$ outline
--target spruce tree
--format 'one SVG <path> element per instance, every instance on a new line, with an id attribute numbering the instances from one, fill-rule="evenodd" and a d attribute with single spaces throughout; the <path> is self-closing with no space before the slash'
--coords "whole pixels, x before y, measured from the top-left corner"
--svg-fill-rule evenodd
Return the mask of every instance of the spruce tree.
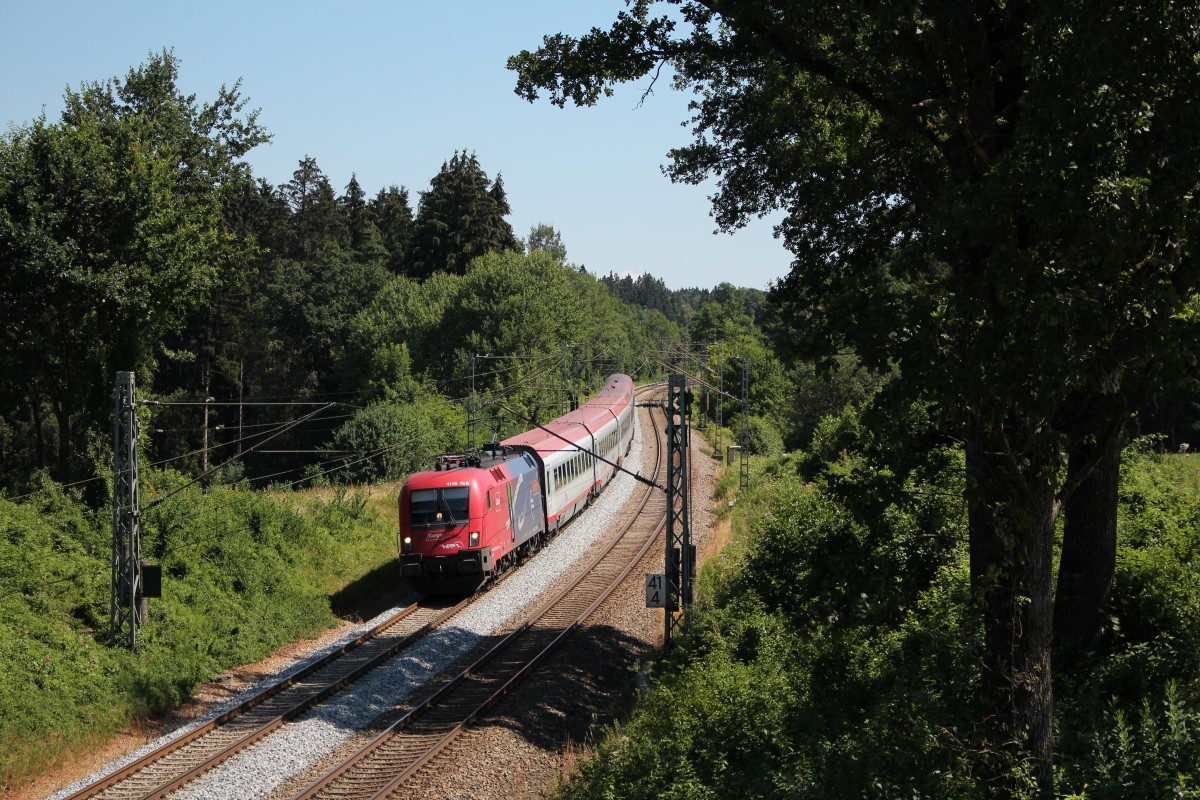
<path id="1" fill-rule="evenodd" d="M 388 251 L 387 266 L 390 272 L 397 275 L 406 273 L 410 263 L 414 229 L 413 213 L 409 203 L 409 194 L 406 188 L 393 185 L 379 191 L 369 204 L 372 219 L 382 238 L 383 245 Z"/>
<path id="2" fill-rule="evenodd" d="M 349 245 L 359 262 L 378 262 L 386 265 L 389 258 L 389 252 L 384 244 L 382 236 L 375 223 L 364 191 L 357 180 L 356 174 L 353 173 L 344 195 L 336 201 L 342 219 L 349 233 Z"/>
<path id="3" fill-rule="evenodd" d="M 412 277 L 425 278 L 437 272 L 464 274 L 471 259 L 489 252 L 521 248 L 510 225 L 504 218 L 509 209 L 502 182 L 499 178 L 489 186 L 488 178 L 474 154 L 457 151 L 432 180 L 429 190 L 421 193 L 414 231 Z"/>
<path id="4" fill-rule="evenodd" d="M 300 163 L 291 180 L 281 187 L 282 194 L 293 212 L 294 243 L 291 256 L 307 262 L 320 248 L 335 245 L 343 249 L 349 245 L 350 237 L 348 228 L 340 214 L 331 184 L 312 157 L 305 157 Z"/>

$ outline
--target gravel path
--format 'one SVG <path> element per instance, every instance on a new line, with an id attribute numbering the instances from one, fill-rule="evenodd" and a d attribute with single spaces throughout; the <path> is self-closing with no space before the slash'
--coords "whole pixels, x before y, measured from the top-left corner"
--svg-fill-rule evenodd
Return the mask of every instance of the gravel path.
<path id="1" fill-rule="evenodd" d="M 452 625 L 429 636 L 385 668 L 375 670 L 330 702 L 319 707 L 171 796 L 191 800 L 241 799 L 265 796 L 307 770 L 312 762 L 329 757 L 341 744 L 357 734 L 383 712 L 404 701 L 468 651 L 518 618 L 524 609 L 548 591 L 615 524 L 620 513 L 639 485 L 630 475 L 619 474 L 592 507 L 532 559 L 455 618 Z M 52 800 L 64 797 L 88 783 L 214 717 L 285 674 L 291 674 L 380 621 L 394 609 L 343 634 L 317 652 L 213 708 L 204 716 L 110 765 L 100 772 L 52 795 Z M 642 440 L 640 423 L 626 467 L 634 471 L 641 469 Z"/>

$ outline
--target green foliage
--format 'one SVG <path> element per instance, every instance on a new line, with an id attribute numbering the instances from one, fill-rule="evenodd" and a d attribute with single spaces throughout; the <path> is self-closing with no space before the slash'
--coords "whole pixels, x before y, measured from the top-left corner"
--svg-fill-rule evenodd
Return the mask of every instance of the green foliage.
<path id="1" fill-rule="evenodd" d="M 380 234 L 382 241 L 388 252 L 387 264 L 389 271 L 396 275 L 404 273 L 410 261 L 414 222 L 407 189 L 393 185 L 385 189 L 381 189 L 369 204 L 371 216 Z"/>
<path id="2" fill-rule="evenodd" d="M 754 455 L 766 455 L 771 456 L 783 454 L 784 444 L 783 438 L 778 428 L 771 420 L 764 417 L 751 415 L 747 421 L 748 451 Z M 742 421 L 740 416 L 727 421 L 730 430 L 736 432 L 739 438 L 742 428 Z"/>
<path id="3" fill-rule="evenodd" d="M 1200 547 L 1200 459 L 1181 455 L 1161 456 L 1151 440 L 1140 440 L 1125 450 L 1119 512 L 1120 535 L 1112 594 L 1096 657 L 1063 683 L 1055 698 L 1064 743 L 1060 749 L 1060 780 L 1090 798 L 1149 796 L 1195 797 L 1200 779 L 1200 748 L 1195 707 L 1200 700 L 1200 581 L 1197 552 Z"/>
<path id="4" fill-rule="evenodd" d="M 140 633 L 138 653 L 108 646 L 111 522 L 108 513 L 92 513 L 47 481 L 34 496 L 21 503 L 0 501 L 0 708 L 0 787 L 16 785 L 84 743 L 95 741 L 126 724 L 179 706 L 197 685 L 229 667 L 259 659 L 281 645 L 332 624 L 329 596 L 348 583 L 395 558 L 392 520 L 379 520 L 360 496 L 341 493 L 326 501 L 252 492 L 243 488 L 187 489 L 143 514 L 142 555 L 163 568 L 163 598 L 150 600 L 150 617 Z M 143 500 L 183 485 L 186 479 L 176 473 L 146 473 Z"/>
<path id="5" fill-rule="evenodd" d="M 474 154 L 456 152 L 431 181 L 430 189 L 421 195 L 414 224 L 412 273 L 414 277 L 425 278 L 437 272 L 463 274 L 472 259 L 490 252 L 521 249 L 509 223 L 504 219 L 510 212 L 500 177 L 489 185 L 488 178 Z"/>
<path id="6" fill-rule="evenodd" d="M 689 632 L 670 659 L 657 667 L 655 688 L 622 727 L 611 732 L 562 795 L 569 798 L 753 796 L 823 798 L 870 797 L 971 798 L 987 796 L 970 736 L 979 702 L 974 686 L 981 629 L 972 609 L 965 541 L 961 452 L 943 443 L 930 447 L 928 412 L 917 405 L 886 427 L 879 420 L 890 399 L 886 392 L 861 412 L 852 409 L 821 422 L 810 452 L 769 460 L 733 509 L 738 540 L 701 575 L 702 601 L 693 608 Z M 1098 657 L 1058 681 L 1055 714 L 1058 796 L 1077 798 L 1196 797 L 1200 779 L 1200 566 L 1200 457 L 1161 454 L 1137 442 L 1127 450 L 1122 487 L 1118 571 Z M 715 687 L 752 714 L 707 705 Z"/>
<path id="7" fill-rule="evenodd" d="M 1153 693 L 1131 708 L 1114 700 L 1096 716 L 1096 722 L 1081 739 L 1085 739 L 1085 750 L 1061 768 L 1063 780 L 1081 788 L 1075 798 L 1091 800 L 1117 800 L 1123 798 L 1195 798 L 1200 795 L 1200 714 L 1181 698 L 1180 688 L 1171 680 L 1162 693 Z"/>
<path id="8" fill-rule="evenodd" d="M 85 477 L 107 460 L 114 370 L 135 370 L 141 398 L 165 401 L 154 410 L 148 458 L 195 471 L 242 440 L 280 425 L 282 409 L 251 401 L 336 399 L 352 405 L 408 403 L 422 393 L 464 398 L 471 353 L 513 356 L 481 367 L 480 396 L 505 403 L 511 412 L 492 404 L 481 413 L 506 416 L 509 433 L 564 407 L 564 382 L 573 393 L 586 392 L 616 369 L 648 375 L 657 370 L 651 350 L 681 338 L 680 330 L 652 311 L 631 312 L 580 269 L 568 268 L 562 237 L 549 225 L 533 226 L 528 260 L 505 218 L 510 212 L 501 178 L 490 180 L 469 151 L 455 152 L 422 195 L 415 220 L 407 188 L 388 186 L 369 199 L 355 174 L 340 197 L 312 155 L 300 160 L 290 179 L 278 187 L 252 178 L 243 156 L 268 138 L 234 85 L 208 104 L 177 92 L 178 60 L 166 51 L 117 79 L 68 90 L 63 116 L 15 127 L 0 137 L 0 296 L 10 313 L 0 321 L 0 367 L 21 379 L 0 384 L 0 483 L 15 491 L 48 465 L 56 478 Z M 334 425 L 304 424 L 273 439 L 272 454 L 258 453 L 238 467 L 246 477 L 321 473 L 312 455 L 334 447 Z M 386 442 L 386 413 L 373 409 L 342 436 L 368 447 Z M 490 262 L 464 283 L 476 257 L 504 252 L 510 256 Z M 219 401 L 200 410 L 193 403 L 208 396 Z"/>
<path id="9" fill-rule="evenodd" d="M 1071 761 L 1062 770 L 1081 791 L 1072 797 L 1090 800 L 1116 800 L 1133 797 L 1200 798 L 1200 714 L 1182 700 L 1177 684 L 1172 680 L 1162 693 L 1144 698 L 1131 713 L 1114 701 L 1103 709 L 1088 734 L 1084 751 L 1078 761 Z"/>
<path id="10" fill-rule="evenodd" d="M 863 404 L 885 384 L 886 378 L 874 374 L 860 366 L 857 360 L 851 356 L 842 356 L 837 358 L 824 369 L 810 363 L 798 363 L 791 367 L 787 379 L 792 389 L 793 399 L 786 428 L 792 433 L 787 443 L 790 449 L 810 447 L 815 430 L 823 418 L 836 417 L 847 405 Z"/>
<path id="11" fill-rule="evenodd" d="M 791 427 L 795 391 L 788 381 L 786 370 L 769 345 L 766 335 L 756 324 L 745 308 L 744 290 L 738 290 L 726 283 L 713 291 L 711 301 L 701 306 L 692 317 L 690 331 L 692 339 L 706 346 L 705 381 L 710 385 L 710 400 L 706 415 L 715 421 L 719 411 L 727 425 L 734 416 L 749 413 L 779 432 L 767 435 L 770 442 L 758 442 L 773 452 L 782 451 L 783 443 L 774 441 L 781 436 L 789 440 L 796 437 Z M 748 411 L 740 401 L 744 377 L 748 384 Z M 725 395 L 715 392 L 719 386 Z"/>
<path id="12" fill-rule="evenodd" d="M 462 406 L 435 394 L 402 402 L 380 402 L 368 406 L 339 429 L 334 438 L 335 449 L 357 451 L 357 455 L 345 457 L 350 461 L 349 466 L 338 473 L 338 478 L 351 482 L 383 481 L 397 479 L 409 473 L 429 468 L 435 455 L 461 451 L 465 445 L 466 418 Z"/>
<path id="13" fill-rule="evenodd" d="M 562 264 L 567 264 L 567 250 L 565 245 L 562 241 L 561 234 L 551 225 L 543 223 L 537 223 L 532 226 L 529 234 L 524 243 L 524 250 L 526 255 L 530 255 L 536 251 L 541 250 L 547 251 L 554 260 Z"/>
<path id="14" fill-rule="evenodd" d="M 747 536 L 702 576 L 703 598 L 692 611 L 690 630 L 673 657 L 660 669 L 655 688 L 626 725 L 613 733 L 566 791 L 565 797 L 807 797 L 980 797 L 963 740 L 969 734 L 973 704 L 972 625 L 965 614 L 968 594 L 963 511 L 955 493 L 933 491 L 915 478 L 874 487 L 885 513 L 869 522 L 831 490 L 802 480 L 796 469 L 804 459 L 789 457 L 769 461 L 734 508 L 738 526 L 747 525 Z M 863 436 L 842 435 L 842 454 L 861 461 L 860 471 L 901 472 L 901 466 L 865 456 Z M 929 459 L 925 471 L 962 492 L 952 459 Z"/>
<path id="15" fill-rule="evenodd" d="M 247 244 L 228 234 L 222 218 L 223 192 L 249 178 L 243 155 L 266 138 L 253 113 L 242 115 L 245 104 L 236 90 L 221 89 L 215 102 L 200 105 L 177 89 L 178 61 L 165 51 L 119 80 L 84 84 L 79 91 L 67 91 L 60 121 L 39 120 L 0 136 L 0 305 L 8 310 L 0 327 L 0 348 L 6 373 L 23 375 L 22 383 L 52 401 L 59 442 L 56 476 L 65 480 L 84 468 L 85 443 L 102 425 L 100 411 L 110 405 L 112 375 L 115 370 L 148 370 L 154 363 L 161 337 L 179 328 L 183 310 L 207 297 L 222 271 L 243 256 Z M 4 395 L 5 409 L 23 400 Z"/>
<path id="16" fill-rule="evenodd" d="M 1051 675 L 1032 665 L 1048 663 L 1053 610 L 1052 549 L 1061 457 L 1124 423 L 1131 409 L 1191 378 L 1198 366 L 1200 263 L 1185 244 L 1200 236 L 1200 113 L 1190 100 L 1200 87 L 1192 55 L 1200 20 L 1195 8 L 1136 1 L 1097 8 L 1079 3 L 990 3 L 907 4 L 668 0 L 632 0 L 608 27 L 545 37 L 541 48 L 510 57 L 518 95 L 533 101 L 544 91 L 555 104 L 593 105 L 620 83 L 648 79 L 667 65 L 675 70 L 675 87 L 689 93 L 692 142 L 672 149 L 667 174 L 691 185 L 717 179 L 712 215 L 723 230 L 782 208 L 779 234 L 795 258 L 790 274 L 771 289 L 793 354 L 821 361 L 852 351 L 873 372 L 898 371 L 909 400 L 932 400 L 934 413 L 967 441 L 976 588 L 984 601 L 986 697 L 978 746 L 1000 742 L 993 778 L 1013 792 L 1031 768 L 1042 798 L 1052 793 Z"/>
<path id="17" fill-rule="evenodd" d="M 403 342 L 383 342 L 370 355 L 368 384 L 372 398 L 393 402 L 403 402 L 415 400 L 420 389 L 419 385 L 412 375 L 412 364 L 407 345 Z"/>
<path id="18" fill-rule="evenodd" d="M 526 257 L 514 251 L 493 252 L 473 261 L 464 275 L 436 274 L 421 284 L 403 277 L 391 281 L 354 320 L 349 348 L 350 362 L 372 372 L 360 380 L 375 388 L 397 379 L 386 377 L 397 368 L 392 355 L 402 345 L 411 356 L 411 374 L 421 381 L 461 396 L 467 388 L 471 352 L 492 356 L 477 364 L 476 389 L 483 416 L 496 415 L 506 417 L 505 435 L 526 429 L 529 419 L 544 419 L 562 410 L 561 377 L 564 370 L 565 345 L 580 343 L 573 359 L 577 385 L 593 387 L 614 370 L 645 374 L 652 368 L 643 355 L 652 346 L 649 334 L 657 329 L 640 326 L 631 311 L 614 298 L 590 275 L 582 274 L 555 260 L 545 249 L 538 249 Z"/>
<path id="19" fill-rule="evenodd" d="M 677 325 L 685 325 L 692 309 L 686 308 L 677 293 L 671 291 L 661 279 L 646 273 L 639 274 L 635 277 L 628 273 L 619 277 L 614 272 L 600 278 L 610 292 L 625 303 L 645 310 L 658 312 Z"/>
<path id="20" fill-rule="evenodd" d="M 657 681 L 657 689 L 646 699 L 634 721 L 619 731 L 622 746 L 602 748 L 584 767 L 581 780 L 573 782 L 562 796 L 572 799 L 624 797 L 630 800 L 717 798 L 740 796 L 782 797 L 804 785 L 790 774 L 789 709 L 796 703 L 796 690 L 790 670 L 795 644 L 781 624 L 750 599 L 739 607 L 702 620 L 710 649 L 695 654 Z"/>

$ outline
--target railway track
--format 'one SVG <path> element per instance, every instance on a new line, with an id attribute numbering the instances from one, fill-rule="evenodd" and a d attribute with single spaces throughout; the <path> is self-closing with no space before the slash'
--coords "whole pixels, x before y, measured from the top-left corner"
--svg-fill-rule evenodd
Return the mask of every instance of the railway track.
<path id="1" fill-rule="evenodd" d="M 386 798 L 419 773 L 420 769 L 447 747 L 472 721 L 480 717 L 553 652 L 619 586 L 655 542 L 666 523 L 666 499 L 662 492 L 648 486 L 636 511 L 620 533 L 584 569 L 579 578 L 542 605 L 525 622 L 495 643 L 482 655 L 327 774 L 295 796 L 295 800 L 318 798 Z M 665 473 L 661 432 L 651 423 L 656 432 L 656 476 L 661 482 Z"/>
<path id="2" fill-rule="evenodd" d="M 142 800 L 166 797 L 248 748 L 337 693 L 377 667 L 394 658 L 475 601 L 477 594 L 452 605 L 411 604 L 350 642 L 186 734 L 175 739 L 66 797 L 65 800 L 101 799 Z M 601 586 L 609 572 L 607 564 L 628 561 L 627 572 L 638 559 L 625 551 L 631 540 L 628 527 L 587 569 L 588 579 L 568 588 L 467 670 L 473 677 L 459 687 L 482 686 L 502 663 L 518 668 L 518 661 L 529 662 L 529 670 L 599 604 L 601 596 L 581 615 L 569 610 L 584 597 L 604 591 Z M 518 640 L 526 653 L 539 641 L 545 653 L 516 657 Z M 655 472 L 663 471 L 661 435 L 655 437 L 659 463 Z M 665 519 L 665 501 L 659 496 L 655 518 Z M 525 672 L 521 672 L 501 686 L 497 698 Z M 641 532 L 647 548 L 656 532 Z M 649 490 L 641 501 L 644 509 L 654 492 Z M 437 697 L 456 693 L 449 685 Z M 489 706 L 495 697 L 479 706 Z"/>
<path id="3" fill-rule="evenodd" d="M 473 598 L 467 598 L 455 605 L 410 605 L 348 643 L 201 726 L 70 795 L 67 800 L 97 799 L 102 800 L 149 800 L 165 796 L 242 751 L 391 658 L 463 609 Z"/>

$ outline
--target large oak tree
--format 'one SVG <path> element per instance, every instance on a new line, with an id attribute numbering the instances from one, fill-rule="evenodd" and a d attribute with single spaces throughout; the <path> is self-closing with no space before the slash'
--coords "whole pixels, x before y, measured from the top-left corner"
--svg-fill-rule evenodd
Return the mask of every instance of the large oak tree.
<path id="1" fill-rule="evenodd" d="M 1131 407 L 1195 366 L 1197 259 L 1193 244 L 1197 223 L 1200 11 L 1194 3 L 983 2 L 823 3 L 746 0 L 632 0 L 608 30 L 546 37 L 541 48 L 512 57 L 519 94 L 533 101 L 544 90 L 555 104 L 593 104 L 620 82 L 673 76 L 675 88 L 694 93 L 691 142 L 672 151 L 668 172 L 675 180 L 697 183 L 715 175 L 714 216 L 726 230 L 779 208 L 786 214 L 778 230 L 796 260 L 772 293 L 791 326 L 796 352 L 822 359 L 851 348 L 869 368 L 898 367 L 912 393 L 931 399 L 966 442 L 971 579 L 982 616 L 979 774 L 996 796 L 1053 795 L 1051 662 L 1053 535 L 1063 501 L 1095 475 L 1111 486 L 1113 447 Z M 1064 546 L 1103 551 L 1110 533 L 1083 525 Z M 1063 602 L 1096 603 L 1074 589 L 1062 594 Z"/>

